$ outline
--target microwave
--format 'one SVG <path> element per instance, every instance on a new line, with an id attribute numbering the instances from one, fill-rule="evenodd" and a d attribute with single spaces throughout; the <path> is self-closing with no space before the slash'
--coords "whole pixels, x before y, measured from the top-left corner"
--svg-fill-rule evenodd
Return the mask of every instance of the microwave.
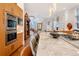
<path id="1" fill-rule="evenodd" d="M 8 13 L 6 13 L 6 26 L 8 30 L 15 29 L 16 29 L 17 25 L 17 20 L 16 22 L 17 18 L 16 17 Z"/>

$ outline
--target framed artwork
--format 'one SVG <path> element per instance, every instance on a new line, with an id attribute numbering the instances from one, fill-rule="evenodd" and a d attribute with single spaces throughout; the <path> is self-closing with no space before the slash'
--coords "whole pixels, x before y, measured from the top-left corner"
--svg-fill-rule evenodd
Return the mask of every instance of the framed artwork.
<path id="1" fill-rule="evenodd" d="M 42 30 L 42 23 L 38 23 L 37 26 L 37 30 Z"/>

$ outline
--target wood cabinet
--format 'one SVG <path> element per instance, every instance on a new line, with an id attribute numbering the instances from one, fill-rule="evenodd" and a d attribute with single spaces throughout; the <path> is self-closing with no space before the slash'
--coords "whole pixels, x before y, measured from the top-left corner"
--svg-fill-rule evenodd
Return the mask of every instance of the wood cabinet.
<path id="1" fill-rule="evenodd" d="M 5 44 L 6 34 L 5 36 L 6 32 L 6 26 L 4 25 L 6 25 L 5 21 L 6 21 L 5 17 L 5 13 L 9 13 L 17 17 L 21 17 L 19 18 L 23 19 L 23 12 L 20 8 L 16 3 L 0 3 L 0 56 L 7 56 L 11 54 L 17 49 L 21 46 L 22 46 L 23 37 L 23 33 L 17 33 L 17 36 L 16 41 L 8 45 Z M 17 31 L 18 31 L 18 30 L 17 29 Z"/>

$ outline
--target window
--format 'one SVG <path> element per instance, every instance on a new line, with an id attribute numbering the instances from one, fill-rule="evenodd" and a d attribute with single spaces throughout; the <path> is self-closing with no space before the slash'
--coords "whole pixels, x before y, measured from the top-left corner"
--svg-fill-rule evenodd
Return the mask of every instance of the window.
<path id="1" fill-rule="evenodd" d="M 76 25 L 77 23 L 77 28 L 79 28 L 79 8 L 76 9 L 77 13 L 76 19 L 77 17 L 77 22 Z"/>

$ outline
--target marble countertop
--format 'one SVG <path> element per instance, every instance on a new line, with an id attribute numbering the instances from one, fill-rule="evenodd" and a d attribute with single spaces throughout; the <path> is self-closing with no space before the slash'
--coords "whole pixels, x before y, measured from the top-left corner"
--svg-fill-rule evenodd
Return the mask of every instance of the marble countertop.
<path id="1" fill-rule="evenodd" d="M 52 38 L 52 36 L 48 33 L 50 32 L 41 32 L 40 35 L 39 44 L 38 45 L 37 54 L 35 55 L 40 56 L 76 56 L 74 55 L 79 56 L 79 49 L 78 49 L 70 44 L 63 40 L 65 38 L 61 36 L 57 39 Z"/>

